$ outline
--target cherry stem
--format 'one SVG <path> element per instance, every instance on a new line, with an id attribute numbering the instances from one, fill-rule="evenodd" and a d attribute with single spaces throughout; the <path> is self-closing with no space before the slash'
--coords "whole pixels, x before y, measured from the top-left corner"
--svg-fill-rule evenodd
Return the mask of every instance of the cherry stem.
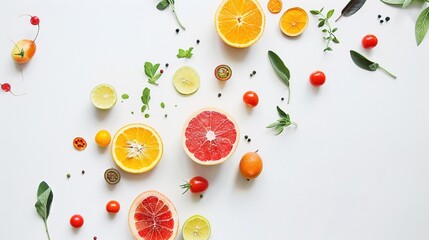
<path id="1" fill-rule="evenodd" d="M 33 41 L 34 42 L 35 42 L 39 34 L 40 28 L 40 24 L 37 24 L 38 30 L 37 28 L 37 33 Z"/>

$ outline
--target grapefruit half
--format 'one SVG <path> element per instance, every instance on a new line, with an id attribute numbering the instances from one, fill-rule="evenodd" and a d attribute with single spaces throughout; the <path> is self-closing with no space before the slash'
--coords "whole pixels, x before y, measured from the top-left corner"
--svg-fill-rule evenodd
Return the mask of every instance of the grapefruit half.
<path id="1" fill-rule="evenodd" d="M 154 190 L 150 190 L 142 193 L 138 196 L 136 198 L 132 204 L 129 211 L 129 218 L 128 220 L 131 231 L 136 240 L 175 240 L 178 230 L 178 216 L 175 208 L 172 202 L 164 195 Z"/>
<path id="2" fill-rule="evenodd" d="M 203 165 L 213 165 L 221 163 L 228 159 L 235 151 L 238 144 L 239 132 L 237 125 L 233 119 L 226 113 L 219 109 L 213 108 L 204 108 L 192 114 L 185 124 L 183 135 L 185 153 L 194 161 Z"/>

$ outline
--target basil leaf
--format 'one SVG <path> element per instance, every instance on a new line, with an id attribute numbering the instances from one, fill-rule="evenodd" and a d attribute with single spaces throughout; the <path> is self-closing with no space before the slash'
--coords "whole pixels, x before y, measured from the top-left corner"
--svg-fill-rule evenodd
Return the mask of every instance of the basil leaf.
<path id="1" fill-rule="evenodd" d="M 166 0 L 163 0 L 159 2 L 156 7 L 158 10 L 164 10 L 168 7 L 170 3 Z"/>
<path id="2" fill-rule="evenodd" d="M 417 42 L 417 45 L 421 45 L 420 44 L 423 40 L 428 30 L 429 26 L 429 7 L 428 7 L 422 11 L 419 16 L 416 22 L 415 29 L 415 34 Z"/>
<path id="3" fill-rule="evenodd" d="M 364 56 L 353 50 L 350 50 L 350 54 L 353 61 L 356 65 L 366 70 L 370 71 L 374 71 L 377 69 L 372 69 L 370 66 L 375 63 L 371 61 L 364 57 Z"/>
<path id="4" fill-rule="evenodd" d="M 402 5 L 403 8 L 407 7 L 413 0 L 405 0 Z"/>
<path id="5" fill-rule="evenodd" d="M 284 63 L 281 59 L 277 54 L 270 50 L 268 53 L 269 59 L 274 69 L 277 74 L 283 81 L 286 85 L 288 87 L 289 87 L 289 83 L 290 75 L 289 69 L 286 67 Z"/>
<path id="6" fill-rule="evenodd" d="M 144 67 L 145 74 L 150 78 L 154 77 L 153 76 L 153 70 L 152 72 L 153 67 L 152 63 L 149 62 L 145 62 Z"/>
<path id="7" fill-rule="evenodd" d="M 399 5 L 404 5 L 402 4 L 406 1 L 404 0 L 380 0 L 383 2 L 388 4 Z"/>

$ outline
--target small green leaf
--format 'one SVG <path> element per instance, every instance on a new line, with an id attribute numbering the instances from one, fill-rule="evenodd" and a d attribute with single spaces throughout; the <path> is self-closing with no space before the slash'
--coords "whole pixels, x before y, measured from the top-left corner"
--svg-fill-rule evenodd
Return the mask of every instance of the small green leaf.
<path id="1" fill-rule="evenodd" d="M 150 89 L 146 87 L 143 91 L 142 96 L 142 100 L 143 104 L 148 105 L 150 100 Z"/>
<path id="2" fill-rule="evenodd" d="M 277 136 L 283 132 L 284 128 L 284 127 L 280 125 L 276 127 L 275 130 L 275 135 Z"/>
<path id="3" fill-rule="evenodd" d="M 403 8 L 405 8 L 414 0 L 405 0 L 402 5 Z"/>
<path id="4" fill-rule="evenodd" d="M 143 105 L 141 108 L 141 112 L 143 113 L 147 108 L 147 105 Z"/>
<path id="5" fill-rule="evenodd" d="M 324 52 L 328 51 L 332 51 L 334 50 L 330 47 L 326 47 L 324 50 Z"/>
<path id="6" fill-rule="evenodd" d="M 152 63 L 148 62 L 145 62 L 144 67 L 145 74 L 150 78 L 153 77 L 153 70 L 152 72 L 153 67 Z"/>
<path id="7" fill-rule="evenodd" d="M 332 28 L 332 33 L 335 33 L 338 29 L 339 28 L 334 28 L 333 30 Z"/>
<path id="8" fill-rule="evenodd" d="M 327 19 L 331 18 L 334 13 L 334 9 L 330 9 L 332 10 L 329 10 L 326 17 Z"/>
<path id="9" fill-rule="evenodd" d="M 417 45 L 420 45 L 424 38 L 428 30 L 429 26 L 429 7 L 428 7 L 422 11 L 417 19 L 415 27 L 415 34 L 417 42 Z"/>
<path id="10" fill-rule="evenodd" d="M 278 123 L 276 122 L 275 122 L 271 124 L 266 127 L 267 128 L 272 128 L 277 127 Z"/>
<path id="11" fill-rule="evenodd" d="M 331 40 L 335 43 L 339 43 L 339 40 L 335 37 Z"/>
<path id="12" fill-rule="evenodd" d="M 314 15 L 317 15 L 321 13 L 317 10 L 310 10 L 310 13 Z"/>
<path id="13" fill-rule="evenodd" d="M 279 115 L 281 118 L 285 118 L 288 117 L 288 113 L 287 115 L 281 108 L 277 106 L 277 111 Z"/>
<path id="14" fill-rule="evenodd" d="M 162 0 L 157 4 L 156 8 L 159 10 L 164 10 L 168 7 L 170 3 L 166 0 Z"/>
<path id="15" fill-rule="evenodd" d="M 188 50 L 180 49 L 178 51 L 177 58 L 191 58 L 193 54 L 192 52 L 193 48 L 194 47 L 190 47 Z"/>
<path id="16" fill-rule="evenodd" d="M 165 107 L 165 103 L 163 102 L 161 102 L 160 105 L 163 110 Z"/>
<path id="17" fill-rule="evenodd" d="M 122 94 L 121 98 L 124 100 L 128 99 L 129 97 L 129 95 L 127 94 Z"/>
<path id="18" fill-rule="evenodd" d="M 282 60 L 277 54 L 270 50 L 268 53 L 269 59 L 274 69 L 277 74 L 283 81 L 286 85 L 288 88 L 289 86 L 290 72 L 288 68 L 287 68 Z"/>
<path id="19" fill-rule="evenodd" d="M 371 65 L 375 63 L 369 60 L 365 57 L 359 53 L 353 50 L 350 50 L 350 54 L 352 59 L 355 64 L 361 68 L 362 68 L 369 71 L 374 71 L 377 69 L 371 69 Z"/>
<path id="20" fill-rule="evenodd" d="M 323 20 L 319 22 L 318 25 L 319 28 L 323 26 L 324 26 L 325 22 L 325 20 Z"/>

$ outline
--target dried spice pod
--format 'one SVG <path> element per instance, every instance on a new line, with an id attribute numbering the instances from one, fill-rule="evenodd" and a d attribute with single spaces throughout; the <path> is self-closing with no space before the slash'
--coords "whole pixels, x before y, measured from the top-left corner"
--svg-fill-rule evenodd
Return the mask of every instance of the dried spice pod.
<path id="1" fill-rule="evenodd" d="M 104 174 L 104 178 L 107 183 L 111 185 L 115 185 L 115 184 L 119 183 L 119 182 L 121 178 L 120 172 L 116 169 L 114 168 L 110 168 L 106 170 Z"/>

